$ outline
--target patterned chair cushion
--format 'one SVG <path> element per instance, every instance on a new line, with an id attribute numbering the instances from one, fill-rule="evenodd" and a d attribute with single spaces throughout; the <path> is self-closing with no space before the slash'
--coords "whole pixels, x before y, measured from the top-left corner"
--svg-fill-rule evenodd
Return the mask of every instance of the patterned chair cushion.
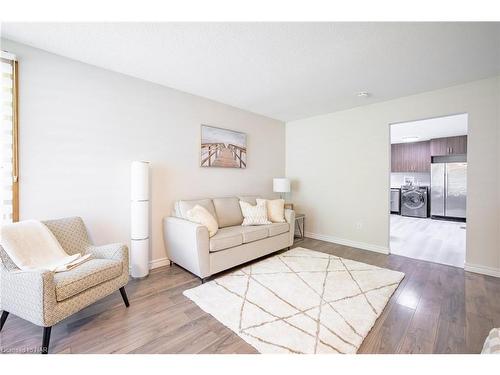
<path id="1" fill-rule="evenodd" d="M 78 253 L 85 253 L 87 247 L 91 245 L 85 225 L 83 221 L 80 217 L 72 217 L 61 219 L 51 220 L 43 222 L 55 236 L 65 251 L 70 255 Z"/>
<path id="2" fill-rule="evenodd" d="M 485 342 L 481 353 L 484 354 L 500 354 L 500 328 L 495 328 L 490 331 L 490 332 Z"/>
<path id="3" fill-rule="evenodd" d="M 104 259 L 92 259 L 69 271 L 57 273 L 54 274 L 54 279 L 56 290 L 56 300 L 59 302 L 67 299 L 97 285 L 112 279 L 118 277 L 122 274 L 122 262 L 118 260 Z"/>
<path id="4" fill-rule="evenodd" d="M 19 269 L 16 265 L 11 259 L 5 251 L 1 245 L 0 246 L 0 259 L 5 268 L 9 271 L 19 270 Z"/>

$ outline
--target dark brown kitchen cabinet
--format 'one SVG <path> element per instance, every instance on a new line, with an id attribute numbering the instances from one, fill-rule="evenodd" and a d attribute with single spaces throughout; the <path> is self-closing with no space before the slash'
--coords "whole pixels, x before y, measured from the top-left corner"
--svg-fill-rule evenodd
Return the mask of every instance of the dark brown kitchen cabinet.
<path id="1" fill-rule="evenodd" d="M 450 154 L 466 154 L 467 152 L 467 136 L 457 136 L 453 137 L 448 137 L 448 145 L 450 148 Z"/>
<path id="2" fill-rule="evenodd" d="M 432 139 L 430 144 L 431 156 L 447 155 L 449 150 L 447 138 L 438 138 L 436 139 Z"/>
<path id="3" fill-rule="evenodd" d="M 431 147 L 431 156 L 455 155 L 456 154 L 467 154 L 467 135 L 463 136 L 459 136 L 440 138 L 432 139 L 430 149 Z"/>
<path id="4" fill-rule="evenodd" d="M 431 160 L 430 151 L 430 141 L 426 141 L 422 142 L 391 144 L 391 172 L 429 172 Z"/>
<path id="5" fill-rule="evenodd" d="M 391 147 L 391 172 L 400 172 L 404 169 L 403 164 L 403 148 L 404 144 L 400 143 L 401 144 L 392 144 Z"/>

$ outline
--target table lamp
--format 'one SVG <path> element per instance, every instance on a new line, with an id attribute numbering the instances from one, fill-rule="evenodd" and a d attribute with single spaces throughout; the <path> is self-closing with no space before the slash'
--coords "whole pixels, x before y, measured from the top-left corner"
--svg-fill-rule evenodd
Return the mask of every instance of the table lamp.
<path id="1" fill-rule="evenodd" d="M 284 199 L 285 194 L 283 193 L 288 193 L 291 191 L 290 180 L 287 178 L 274 178 L 273 181 L 273 191 L 276 192 L 280 193 L 281 200 L 282 199 Z"/>

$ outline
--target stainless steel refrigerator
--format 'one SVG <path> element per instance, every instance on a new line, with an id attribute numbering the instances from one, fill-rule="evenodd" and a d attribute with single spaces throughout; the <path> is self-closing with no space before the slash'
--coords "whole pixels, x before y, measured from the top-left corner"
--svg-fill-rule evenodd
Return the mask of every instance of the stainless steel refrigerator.
<path id="1" fill-rule="evenodd" d="M 455 158 L 447 157 L 442 158 L 433 158 L 433 162 L 431 165 L 431 217 L 443 218 L 466 219 L 467 181 L 467 161 L 459 161 Z"/>

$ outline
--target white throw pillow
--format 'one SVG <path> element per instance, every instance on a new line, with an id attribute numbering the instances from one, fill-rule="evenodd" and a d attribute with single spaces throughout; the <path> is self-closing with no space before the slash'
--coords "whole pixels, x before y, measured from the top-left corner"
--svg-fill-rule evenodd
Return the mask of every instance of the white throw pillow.
<path id="1" fill-rule="evenodd" d="M 285 201 L 282 199 L 267 200 L 265 199 L 256 199 L 257 203 L 262 202 L 266 203 L 268 219 L 274 223 L 282 223 L 286 221 L 284 215 L 284 207 Z"/>
<path id="2" fill-rule="evenodd" d="M 267 214 L 266 201 L 262 202 L 255 204 L 257 205 L 252 205 L 246 202 L 240 200 L 239 202 L 244 218 L 242 226 L 259 225 L 266 225 L 271 223 L 267 218 Z"/>
<path id="3" fill-rule="evenodd" d="M 209 236 L 210 237 L 214 236 L 218 230 L 218 225 L 217 221 L 211 213 L 207 209 L 202 206 L 197 204 L 191 209 L 186 213 L 186 217 L 189 221 L 200 224 L 208 228 Z"/>

